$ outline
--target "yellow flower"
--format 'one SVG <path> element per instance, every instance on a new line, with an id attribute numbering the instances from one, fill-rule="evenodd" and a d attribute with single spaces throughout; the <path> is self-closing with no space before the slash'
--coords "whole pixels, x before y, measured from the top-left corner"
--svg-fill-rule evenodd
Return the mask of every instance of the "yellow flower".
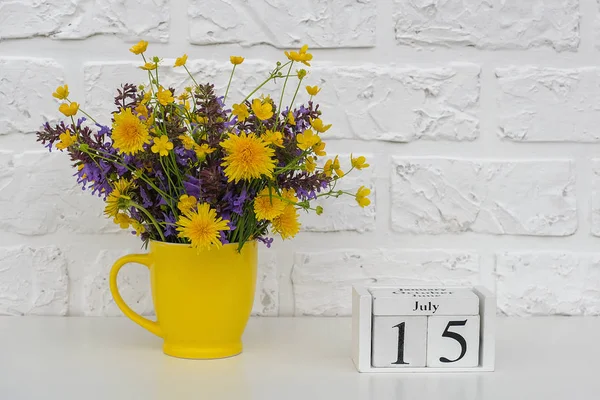
<path id="1" fill-rule="evenodd" d="M 311 119 L 310 123 L 311 125 L 317 132 L 322 133 L 326 132 L 332 126 L 331 124 L 327 125 L 324 126 L 322 120 L 319 118 L 315 119 Z"/>
<path id="2" fill-rule="evenodd" d="M 320 142 L 314 145 L 313 148 L 315 155 L 320 156 L 326 156 L 325 148 L 326 146 L 325 142 L 321 141 Z"/>
<path id="3" fill-rule="evenodd" d="M 78 111 L 79 107 L 78 103 L 74 102 L 69 103 L 71 104 L 64 103 L 59 106 L 59 111 L 68 117 L 76 115 Z"/>
<path id="4" fill-rule="evenodd" d="M 56 148 L 60 150 L 66 149 L 76 143 L 76 141 L 77 137 L 75 135 L 71 135 L 71 132 L 67 129 L 65 132 L 59 135 L 60 142 L 56 144 Z"/>
<path id="5" fill-rule="evenodd" d="M 186 64 L 188 56 L 186 55 L 188 54 L 184 54 L 183 56 L 176 58 L 176 60 L 174 66 L 174 67 L 178 67 L 183 66 Z"/>
<path id="6" fill-rule="evenodd" d="M 310 65 L 309 61 L 311 61 L 313 57 L 312 54 L 307 52 L 308 48 L 308 45 L 304 44 L 302 47 L 299 51 L 300 52 L 290 51 L 291 52 L 286 51 L 284 52 L 287 58 L 292 61 L 301 62 L 309 67 Z"/>
<path id="7" fill-rule="evenodd" d="M 53 94 L 52 92 L 52 96 L 60 100 L 64 100 L 68 98 L 69 92 L 68 85 L 65 84 L 65 85 L 57 87 L 56 91 Z"/>
<path id="8" fill-rule="evenodd" d="M 301 80 L 307 75 L 307 71 L 305 69 L 301 69 L 297 71 L 297 75 L 300 80 Z"/>
<path id="9" fill-rule="evenodd" d="M 307 157 L 305 164 L 306 171 L 310 173 L 314 172 L 316 168 L 316 164 L 315 159 L 314 157 Z"/>
<path id="10" fill-rule="evenodd" d="M 114 217 L 113 222 L 116 224 L 120 225 L 121 230 L 122 229 L 127 229 L 130 225 L 132 221 L 130 217 L 127 215 L 123 213 L 119 213 Z"/>
<path id="11" fill-rule="evenodd" d="M 344 176 L 344 172 L 341 170 L 339 161 L 338 156 L 336 156 L 333 162 L 333 163 L 332 167 L 338 177 L 342 177 Z"/>
<path id="12" fill-rule="evenodd" d="M 259 99 L 254 99 L 251 106 L 254 113 L 259 120 L 265 120 L 269 119 L 273 116 L 273 112 L 271 103 L 267 101 L 263 102 Z"/>
<path id="13" fill-rule="evenodd" d="M 282 200 L 276 192 L 272 188 L 270 192 L 268 187 L 264 187 L 258 194 L 254 202 L 254 211 L 257 219 L 262 220 L 267 220 L 271 221 L 282 214 L 286 205 L 286 202 Z"/>
<path id="14" fill-rule="evenodd" d="M 114 115 L 114 121 L 112 127 L 112 131 L 113 147 L 119 150 L 120 153 L 133 154 L 143 150 L 143 145 L 150 142 L 150 139 L 147 126 L 136 116 L 132 114 L 131 109 L 127 108 Z"/>
<path id="15" fill-rule="evenodd" d="M 167 135 L 163 135 L 158 138 L 159 139 L 154 139 L 154 143 L 152 147 L 151 146 L 151 151 L 154 153 L 159 153 L 160 156 L 167 156 L 169 151 L 173 149 L 173 143 L 169 141 L 169 139 Z"/>
<path id="16" fill-rule="evenodd" d="M 196 155 L 200 161 L 204 160 L 208 154 L 210 154 L 216 150 L 216 149 L 210 147 L 208 144 L 205 143 L 201 145 L 195 145 L 194 148 Z"/>
<path id="17" fill-rule="evenodd" d="M 178 236 L 189 240 L 193 248 L 210 250 L 211 246 L 218 248 L 222 246 L 220 239 L 219 239 L 221 231 L 229 230 L 228 221 L 218 217 L 215 210 L 210 208 L 209 203 L 203 203 L 198 206 L 197 211 L 193 211 L 183 216 L 180 216 L 177 222 L 177 229 L 179 232 Z"/>
<path id="18" fill-rule="evenodd" d="M 359 170 L 361 170 L 370 166 L 371 165 L 366 163 L 366 158 L 363 156 L 356 157 L 358 158 L 351 157 L 351 163 L 353 167 Z"/>
<path id="19" fill-rule="evenodd" d="M 221 145 L 227 154 L 222 165 L 226 167 L 224 172 L 227 177 L 229 182 L 233 181 L 248 180 L 254 178 L 259 178 L 264 175 L 270 178 L 275 167 L 275 162 L 273 158 L 274 150 L 269 147 L 267 143 L 253 133 L 247 135 L 244 131 L 238 136 L 230 133 L 227 139 L 222 142 Z"/>
<path id="20" fill-rule="evenodd" d="M 192 137 L 185 135 L 179 135 L 178 137 L 182 142 L 183 145 L 186 150 L 191 150 L 196 144 Z"/>
<path id="21" fill-rule="evenodd" d="M 150 100 L 152 96 L 152 93 L 150 92 L 146 92 L 144 95 L 142 100 L 141 103 L 143 105 L 147 104 Z"/>
<path id="22" fill-rule="evenodd" d="M 198 115 L 195 118 L 196 122 L 199 124 L 203 124 L 207 123 L 208 119 L 207 117 Z"/>
<path id="23" fill-rule="evenodd" d="M 357 191 L 356 195 L 355 196 L 357 203 L 363 208 L 367 206 L 371 203 L 369 198 L 367 198 L 371 191 L 363 186 L 361 186 Z"/>
<path id="24" fill-rule="evenodd" d="M 306 86 L 306 90 L 309 95 L 314 96 L 316 96 L 320 91 L 322 89 L 315 85 L 316 86 Z"/>
<path id="25" fill-rule="evenodd" d="M 291 111 L 289 113 L 288 111 L 287 122 L 292 125 L 296 125 L 295 119 L 293 114 Z"/>
<path id="26" fill-rule="evenodd" d="M 139 67 L 140 68 L 144 70 L 150 71 L 151 70 L 155 70 L 157 67 L 158 66 L 157 63 L 151 62 L 146 62 L 144 65 Z"/>
<path id="27" fill-rule="evenodd" d="M 106 205 L 104 213 L 110 217 L 116 218 L 119 213 L 119 210 L 127 208 L 131 199 L 129 195 L 129 191 L 133 186 L 133 182 L 123 178 L 114 183 L 113 189 L 106 199 Z"/>
<path id="28" fill-rule="evenodd" d="M 277 131 L 267 130 L 263 136 L 262 137 L 263 140 L 268 143 L 276 146 L 279 147 L 283 148 L 283 137 L 281 132 Z"/>
<path id="29" fill-rule="evenodd" d="M 177 207 L 183 214 L 185 214 L 190 211 L 197 205 L 198 201 L 196 197 L 194 196 L 189 196 L 185 194 L 180 197 Z"/>
<path id="30" fill-rule="evenodd" d="M 327 177 L 331 177 L 331 176 L 334 170 L 335 171 L 337 176 L 340 177 L 344 176 L 344 174 L 340 167 L 338 156 L 337 156 L 332 160 L 327 160 L 327 161 L 324 167 L 324 172 Z"/>
<path id="31" fill-rule="evenodd" d="M 184 93 L 180 94 L 177 98 L 182 101 L 185 101 L 189 99 L 189 97 L 190 97 L 188 92 L 182 92 Z"/>
<path id="32" fill-rule="evenodd" d="M 238 117 L 238 121 L 242 122 L 246 120 L 249 115 L 249 111 L 246 105 L 244 104 L 233 104 L 232 109 L 232 114 Z"/>
<path id="33" fill-rule="evenodd" d="M 230 56 L 230 61 L 233 65 L 237 65 L 241 64 L 245 60 L 243 57 L 239 56 Z"/>
<path id="34" fill-rule="evenodd" d="M 147 107 L 143 104 L 138 104 L 135 108 L 134 110 L 140 115 L 146 118 L 147 120 L 148 116 L 148 111 Z"/>
<path id="35" fill-rule="evenodd" d="M 298 220 L 299 215 L 294 205 L 289 204 L 285 206 L 283 213 L 272 221 L 273 226 L 273 230 L 281 235 L 282 239 L 293 238 L 299 231 L 301 226 Z"/>
<path id="36" fill-rule="evenodd" d="M 297 144 L 298 148 L 302 150 L 308 150 L 321 141 L 320 137 L 311 130 L 307 128 L 307 130 L 300 134 L 296 135 Z"/>
<path id="37" fill-rule="evenodd" d="M 161 105 L 166 106 L 169 104 L 174 102 L 175 100 L 173 96 L 171 91 L 169 89 L 165 90 L 163 87 L 159 87 L 159 89 L 157 95 L 156 94 L 157 99 Z"/>
<path id="38" fill-rule="evenodd" d="M 137 55 L 145 52 L 147 48 L 149 42 L 141 40 L 136 45 L 132 46 L 129 50 L 133 53 Z"/>
<path id="39" fill-rule="evenodd" d="M 135 231 L 136 231 L 136 235 L 139 236 L 146 231 L 146 230 L 143 224 L 136 220 L 131 220 L 131 224 Z"/>

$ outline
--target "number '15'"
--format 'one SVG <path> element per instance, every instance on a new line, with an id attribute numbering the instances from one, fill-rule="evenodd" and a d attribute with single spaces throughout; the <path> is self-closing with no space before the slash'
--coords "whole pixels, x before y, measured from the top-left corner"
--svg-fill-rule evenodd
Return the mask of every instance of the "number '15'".
<path id="1" fill-rule="evenodd" d="M 457 341 L 461 348 L 460 354 L 456 359 L 452 360 L 445 357 L 440 357 L 440 362 L 445 363 L 451 363 L 459 361 L 465 356 L 467 349 L 467 343 L 463 336 L 458 333 L 450 331 L 450 328 L 456 326 L 465 326 L 468 320 L 463 320 L 461 321 L 449 321 L 441 337 L 446 337 Z M 404 361 L 405 329 L 405 321 L 392 327 L 394 328 L 398 328 L 398 345 L 397 360 L 391 364 L 402 365 L 408 365 L 409 363 Z"/>

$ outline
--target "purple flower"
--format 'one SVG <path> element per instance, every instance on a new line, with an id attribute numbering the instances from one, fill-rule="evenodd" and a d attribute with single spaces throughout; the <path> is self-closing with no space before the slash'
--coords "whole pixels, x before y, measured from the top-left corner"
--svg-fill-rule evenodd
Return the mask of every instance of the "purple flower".
<path id="1" fill-rule="evenodd" d="M 199 179 L 193 176 L 189 175 L 187 175 L 183 183 L 186 192 L 189 196 L 193 196 L 197 198 L 197 199 L 201 197 L 200 196 L 201 183 Z"/>

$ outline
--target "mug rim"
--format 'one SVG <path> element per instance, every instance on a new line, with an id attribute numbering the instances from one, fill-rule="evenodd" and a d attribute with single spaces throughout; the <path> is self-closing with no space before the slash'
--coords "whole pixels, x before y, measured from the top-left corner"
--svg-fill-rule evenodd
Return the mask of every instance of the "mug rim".
<path id="1" fill-rule="evenodd" d="M 192 248 L 191 244 L 181 243 L 174 243 L 157 240 L 151 239 L 149 241 L 150 244 L 155 244 L 160 246 L 164 245 L 175 246 L 185 246 L 188 248 Z M 232 243 L 222 244 L 221 248 L 222 247 L 226 247 L 237 246 L 240 244 L 236 242 L 237 243 Z M 258 239 L 252 239 L 254 240 L 249 240 L 245 242 L 247 243 L 256 243 Z M 211 248 L 216 248 L 216 246 L 212 245 Z"/>

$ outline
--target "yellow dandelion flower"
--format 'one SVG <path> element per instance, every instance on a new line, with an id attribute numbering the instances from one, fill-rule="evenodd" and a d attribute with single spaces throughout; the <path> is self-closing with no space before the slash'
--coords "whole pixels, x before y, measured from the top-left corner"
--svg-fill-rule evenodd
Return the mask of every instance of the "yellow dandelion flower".
<path id="1" fill-rule="evenodd" d="M 254 202 L 254 211 L 258 220 L 267 220 L 271 221 L 282 214 L 286 205 L 286 204 L 273 189 L 269 190 L 269 187 L 264 187 L 257 195 Z"/>
<path id="2" fill-rule="evenodd" d="M 149 42 L 141 40 L 136 45 L 132 46 L 129 50 L 133 53 L 137 55 L 138 55 L 145 52 L 147 48 Z"/>
<path id="3" fill-rule="evenodd" d="M 292 125 L 296 125 L 296 122 L 293 113 L 290 111 L 287 116 L 287 122 Z"/>
<path id="4" fill-rule="evenodd" d="M 308 50 L 308 45 L 304 44 L 302 47 L 298 52 L 294 51 L 289 51 L 291 52 L 285 51 L 284 53 L 288 59 L 293 61 L 300 62 L 308 66 L 310 66 L 309 60 L 310 62 L 313 58 L 312 54 L 307 52 Z"/>
<path id="5" fill-rule="evenodd" d="M 145 70 L 149 71 L 154 70 L 157 68 L 158 64 L 154 62 L 146 62 L 144 65 L 139 67 L 140 68 L 144 70 Z"/>
<path id="6" fill-rule="evenodd" d="M 308 129 L 301 133 L 296 136 L 297 143 L 297 147 L 302 150 L 307 150 L 311 149 L 314 145 L 318 144 L 321 140 L 319 136 L 315 134 L 312 130 Z"/>
<path id="7" fill-rule="evenodd" d="M 239 56 L 230 56 L 230 60 L 231 64 L 236 65 L 242 64 L 245 59 L 243 57 Z"/>
<path id="8" fill-rule="evenodd" d="M 119 213 L 114 217 L 113 222 L 116 224 L 120 225 L 121 230 L 122 229 L 128 229 L 132 221 L 130 217 L 127 215 L 123 213 Z"/>
<path id="9" fill-rule="evenodd" d="M 305 164 L 305 168 L 307 172 L 311 173 L 315 171 L 316 167 L 315 157 L 307 157 Z"/>
<path id="10" fill-rule="evenodd" d="M 168 89 L 165 90 L 163 87 L 159 87 L 159 89 L 157 95 L 156 94 L 157 99 L 161 105 L 166 106 L 169 104 L 174 102 L 175 100 L 171 91 Z"/>
<path id="11" fill-rule="evenodd" d="M 127 108 L 114 115 L 114 121 L 112 127 L 112 131 L 113 147 L 119 150 L 120 153 L 133 154 L 143 150 L 143 145 L 150 142 L 150 139 L 147 126 L 136 116 L 132 113 L 131 109 Z"/>
<path id="12" fill-rule="evenodd" d="M 179 139 L 181 140 L 183 145 L 186 150 L 191 150 L 196 144 L 192 137 L 185 135 L 179 135 L 178 138 Z"/>
<path id="13" fill-rule="evenodd" d="M 314 96 L 316 96 L 320 91 L 322 89 L 315 85 L 316 86 L 306 86 L 306 90 L 309 95 Z"/>
<path id="14" fill-rule="evenodd" d="M 270 144 L 274 145 L 278 147 L 283 148 L 283 136 L 281 132 L 277 131 L 267 130 L 263 136 L 261 138 L 266 142 Z"/>
<path id="15" fill-rule="evenodd" d="M 68 98 L 69 92 L 68 85 L 65 84 L 65 85 L 57 87 L 56 91 L 53 94 L 52 92 L 52 96 L 60 100 L 64 100 Z"/>
<path id="16" fill-rule="evenodd" d="M 351 165 L 355 168 L 359 170 L 361 170 L 370 166 L 370 164 L 366 163 L 366 159 L 364 156 L 360 156 L 356 158 L 355 158 L 351 156 Z"/>
<path id="17" fill-rule="evenodd" d="M 177 207 L 183 214 L 185 214 L 190 211 L 197 205 L 198 201 L 196 197 L 194 196 L 189 196 L 185 194 L 180 197 Z"/>
<path id="18" fill-rule="evenodd" d="M 59 135 L 60 142 L 56 144 L 56 148 L 60 150 L 66 149 L 76 143 L 76 141 L 77 137 L 75 135 L 71 135 L 70 129 L 69 131 L 68 128 L 65 132 Z"/>
<path id="19" fill-rule="evenodd" d="M 183 56 L 176 58 L 176 60 L 174 64 L 174 67 L 178 67 L 183 66 L 186 64 L 188 58 L 187 54 L 184 54 Z"/>
<path id="20" fill-rule="evenodd" d="M 169 151 L 173 149 L 174 146 L 172 142 L 170 142 L 168 136 L 166 135 L 162 135 L 158 138 L 156 138 L 155 137 L 153 146 L 151 147 L 151 151 L 154 153 L 159 153 L 160 156 L 167 156 Z"/>
<path id="21" fill-rule="evenodd" d="M 326 147 L 326 143 L 322 141 L 321 141 L 313 146 L 313 151 L 315 155 L 320 156 L 326 156 L 325 147 Z"/>
<path id="22" fill-rule="evenodd" d="M 232 114 L 238 117 L 238 121 L 242 122 L 246 120 L 249 115 L 249 111 L 246 105 L 244 104 L 233 104 L 232 109 Z"/>
<path id="23" fill-rule="evenodd" d="M 311 125 L 317 132 L 322 133 L 326 132 L 332 126 L 331 124 L 325 125 L 323 125 L 323 121 L 319 118 L 315 119 L 311 119 L 310 123 Z"/>
<path id="24" fill-rule="evenodd" d="M 273 229 L 277 234 L 278 232 L 283 239 L 293 238 L 299 231 L 301 225 L 298 220 L 299 216 L 297 211 L 294 205 L 289 204 L 285 206 L 284 210 L 281 215 L 276 218 L 272 221 Z"/>
<path id="25" fill-rule="evenodd" d="M 283 189 L 282 192 L 282 197 L 290 202 L 296 203 L 298 200 L 296 193 L 294 189 Z"/>
<path id="26" fill-rule="evenodd" d="M 268 101 L 264 101 L 264 102 L 259 99 L 254 99 L 251 104 L 252 110 L 256 116 L 260 120 L 265 120 L 270 119 L 273 115 L 273 111 L 271 103 Z"/>
<path id="27" fill-rule="evenodd" d="M 229 182 L 259 178 L 264 175 L 270 178 L 275 167 L 275 160 L 273 159 L 274 151 L 267 143 L 253 133 L 247 134 L 243 132 L 238 136 L 230 133 L 227 139 L 221 143 L 221 147 L 225 150 L 227 154 L 222 164 L 225 168 L 225 173 Z"/>
<path id="28" fill-rule="evenodd" d="M 183 216 L 180 216 L 177 222 L 177 229 L 179 232 L 178 236 L 189 240 L 193 248 L 210 250 L 211 246 L 218 248 L 222 246 L 220 239 L 219 239 L 221 231 L 229 230 L 228 221 L 218 217 L 215 210 L 210 208 L 209 204 L 203 203 L 198 206 L 197 211 L 193 211 Z"/>
<path id="29" fill-rule="evenodd" d="M 133 186 L 133 182 L 123 178 L 114 183 L 113 189 L 106 199 L 106 204 L 104 212 L 107 216 L 111 217 L 116 218 L 120 210 L 127 208 L 131 199 L 129 192 Z"/>
<path id="30" fill-rule="evenodd" d="M 75 102 L 71 102 L 70 104 L 64 103 L 59 106 L 59 111 L 66 116 L 69 117 L 73 116 L 77 114 L 79 108 L 79 104 Z"/>
<path id="31" fill-rule="evenodd" d="M 371 202 L 369 198 L 367 197 L 371 192 L 371 190 L 363 186 L 361 186 L 357 191 L 355 198 L 360 207 L 364 207 L 368 206 Z"/>
<path id="32" fill-rule="evenodd" d="M 185 101 L 189 99 L 190 97 L 189 93 L 188 92 L 184 92 L 177 97 L 177 98 L 182 101 Z"/>

